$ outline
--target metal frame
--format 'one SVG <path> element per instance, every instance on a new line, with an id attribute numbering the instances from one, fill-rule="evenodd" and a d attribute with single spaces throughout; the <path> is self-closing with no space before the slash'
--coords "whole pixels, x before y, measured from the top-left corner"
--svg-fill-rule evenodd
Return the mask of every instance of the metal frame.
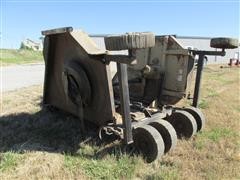
<path id="1" fill-rule="evenodd" d="M 198 107 L 200 94 L 200 89 L 201 83 L 202 73 L 204 62 L 204 58 L 206 55 L 215 56 L 225 56 L 226 52 L 225 53 L 225 49 L 222 49 L 222 51 L 199 51 L 191 50 L 191 52 L 195 55 L 199 55 L 199 57 L 197 65 L 197 72 L 196 76 L 195 83 L 194 93 L 192 106 L 197 107 Z"/>
<path id="2" fill-rule="evenodd" d="M 113 55 L 106 55 L 105 57 L 107 61 L 113 61 L 117 62 L 117 72 L 119 80 L 119 84 L 120 90 L 119 88 L 121 111 L 121 113 L 123 121 L 123 131 L 124 135 L 123 136 L 124 142 L 125 144 L 129 144 L 133 142 L 132 127 L 138 126 L 138 124 L 146 123 L 146 119 L 147 120 L 155 119 L 151 117 L 145 119 L 139 123 L 133 123 L 131 122 L 130 109 L 130 101 L 129 94 L 128 81 L 127 68 L 127 64 L 131 64 L 132 61 L 136 58 L 134 53 L 131 52 L 133 51 L 129 51 L 129 55 L 117 55 L 111 56 Z M 223 56 L 226 54 L 225 49 L 222 49 L 222 51 L 207 51 L 191 50 L 189 51 L 193 53 L 193 55 L 199 55 L 199 57 L 197 65 L 197 72 L 196 76 L 195 83 L 194 93 L 192 106 L 197 107 L 198 107 L 200 94 L 200 89 L 201 83 L 202 73 L 204 62 L 204 58 L 206 55 L 219 56 Z M 120 60 L 123 59 L 125 60 Z"/>
<path id="3" fill-rule="evenodd" d="M 132 124 L 132 122 L 130 114 L 130 99 L 129 94 L 128 81 L 127 64 L 134 64 L 136 59 L 136 52 L 135 54 L 136 49 L 129 49 L 128 51 L 128 55 L 113 55 L 108 52 L 105 56 L 106 63 L 108 63 L 111 61 L 116 62 L 117 66 L 117 73 L 119 81 L 119 89 L 120 101 L 121 113 L 123 125 L 123 139 L 125 144 L 129 144 L 133 143 Z"/>
<path id="4" fill-rule="evenodd" d="M 119 80 L 119 84 L 120 90 L 119 88 L 121 111 L 121 113 L 123 121 L 123 136 L 124 142 L 125 144 L 129 144 L 133 142 L 132 127 L 133 126 L 137 126 L 136 124 L 132 124 L 131 120 L 130 111 L 130 101 L 129 94 L 128 81 L 127 68 L 127 64 L 131 64 L 132 61 L 136 58 L 134 53 L 130 50 L 128 55 L 108 55 L 110 54 L 105 55 L 105 59 L 108 61 L 115 61 L 117 64 L 117 72 Z M 199 55 L 199 57 L 197 67 L 197 71 L 195 84 L 193 101 L 192 106 L 197 107 L 199 102 L 202 72 L 204 63 L 204 58 L 206 55 L 223 56 L 225 55 L 225 51 L 223 48 L 222 51 L 203 51 L 189 50 L 195 55 Z M 141 122 L 140 124 L 145 123 L 147 119 L 148 120 L 153 119 L 151 118 L 147 118 Z M 125 60 L 120 60 L 123 59 Z"/>

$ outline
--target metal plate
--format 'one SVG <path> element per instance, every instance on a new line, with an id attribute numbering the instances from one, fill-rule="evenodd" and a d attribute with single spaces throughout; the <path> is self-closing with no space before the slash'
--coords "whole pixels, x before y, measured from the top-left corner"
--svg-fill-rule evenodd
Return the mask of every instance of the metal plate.
<path id="1" fill-rule="evenodd" d="M 75 104 L 68 100 L 64 91 L 64 87 L 62 79 L 62 74 L 64 70 L 64 66 L 70 62 L 70 61 L 74 61 L 80 64 L 85 71 L 89 79 L 92 91 L 91 103 L 86 107 L 84 109 L 84 118 L 86 121 L 90 121 L 98 125 L 103 125 L 114 120 L 114 111 L 113 96 L 111 88 L 110 72 L 109 67 L 101 62 L 101 56 L 90 57 L 77 41 L 68 33 L 58 34 L 50 36 L 49 40 L 48 49 L 45 49 L 45 56 L 47 61 L 46 66 L 44 92 L 44 104 L 50 104 L 73 114 L 78 115 L 78 108 Z"/>

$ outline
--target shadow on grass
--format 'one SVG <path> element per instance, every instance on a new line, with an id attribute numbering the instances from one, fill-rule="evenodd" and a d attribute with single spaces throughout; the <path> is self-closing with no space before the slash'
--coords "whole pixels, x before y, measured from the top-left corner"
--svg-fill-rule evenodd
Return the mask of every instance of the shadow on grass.
<path id="1" fill-rule="evenodd" d="M 13 152 L 23 153 L 26 151 L 43 151 L 59 153 L 70 154 L 75 156 L 81 147 L 81 144 L 95 145 L 100 150 L 91 157 L 87 158 L 101 158 L 110 153 L 118 153 L 125 149 L 119 143 L 114 145 L 109 145 L 113 141 L 109 139 L 104 142 L 100 141 L 97 134 L 98 128 L 92 124 L 86 124 L 86 132 L 84 135 L 81 131 L 81 124 L 80 120 L 70 114 L 64 113 L 56 109 L 52 110 L 46 108 L 34 114 L 23 113 L 7 115 L 7 116 L 0 117 L 0 152 L 15 151 Z"/>

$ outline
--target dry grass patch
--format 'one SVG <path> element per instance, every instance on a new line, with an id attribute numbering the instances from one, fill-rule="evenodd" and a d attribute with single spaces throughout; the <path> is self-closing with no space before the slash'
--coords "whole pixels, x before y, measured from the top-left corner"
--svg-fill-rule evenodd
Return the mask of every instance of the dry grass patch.
<path id="1" fill-rule="evenodd" d="M 101 179 L 209 179 L 240 179 L 240 110 L 240 78 L 240 72 L 238 68 L 226 68 L 220 69 L 219 66 L 209 66 L 205 68 L 203 76 L 203 89 L 201 93 L 201 107 L 207 119 L 206 127 L 204 131 L 199 133 L 193 138 L 187 141 L 183 140 L 179 141 L 176 148 L 162 157 L 163 158 L 151 164 L 145 164 L 141 157 L 129 155 L 117 142 L 110 144 L 102 144 L 97 140 L 95 127 L 88 128 L 87 141 L 82 135 L 80 129 L 80 122 L 75 117 L 57 110 L 51 111 L 47 109 L 41 110 L 42 86 L 35 86 L 12 92 L 3 93 L 2 115 L 0 119 L 0 179 Z M 190 104 L 190 101 L 184 100 L 178 104 L 183 105 Z"/>
<path id="2" fill-rule="evenodd" d="M 25 156 L 24 160 L 20 161 L 22 162 L 17 164 L 19 165 L 13 169 L 13 168 L 6 173 L 4 173 L 0 174 L 1 179 L 54 179 L 72 179 L 74 178 L 74 174 L 72 174 L 72 172 L 65 169 L 63 164 L 64 160 L 64 156 L 59 154 L 50 153 L 44 152 L 25 152 L 24 156 Z M 81 177 L 81 179 L 85 179 L 84 175 L 81 172 L 80 167 L 78 170 L 79 177 Z"/>

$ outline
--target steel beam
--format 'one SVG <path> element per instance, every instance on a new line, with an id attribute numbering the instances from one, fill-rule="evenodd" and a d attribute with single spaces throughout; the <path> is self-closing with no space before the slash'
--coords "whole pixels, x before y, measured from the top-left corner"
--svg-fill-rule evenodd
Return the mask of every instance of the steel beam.
<path id="1" fill-rule="evenodd" d="M 119 83 L 120 95 L 121 113 L 123 121 L 124 138 L 124 142 L 125 144 L 129 144 L 133 142 L 132 131 L 132 125 L 130 113 L 130 102 L 129 95 L 128 82 L 127 69 L 127 65 L 125 64 L 117 63 L 117 70 Z"/>
<path id="2" fill-rule="evenodd" d="M 194 93 L 193 100 L 193 104 L 191 104 L 195 107 L 199 106 L 198 105 L 199 98 L 200 94 L 200 89 L 201 81 L 202 71 L 204 63 L 204 56 L 203 54 L 199 54 L 199 57 L 197 67 L 197 71 L 195 84 Z"/>

